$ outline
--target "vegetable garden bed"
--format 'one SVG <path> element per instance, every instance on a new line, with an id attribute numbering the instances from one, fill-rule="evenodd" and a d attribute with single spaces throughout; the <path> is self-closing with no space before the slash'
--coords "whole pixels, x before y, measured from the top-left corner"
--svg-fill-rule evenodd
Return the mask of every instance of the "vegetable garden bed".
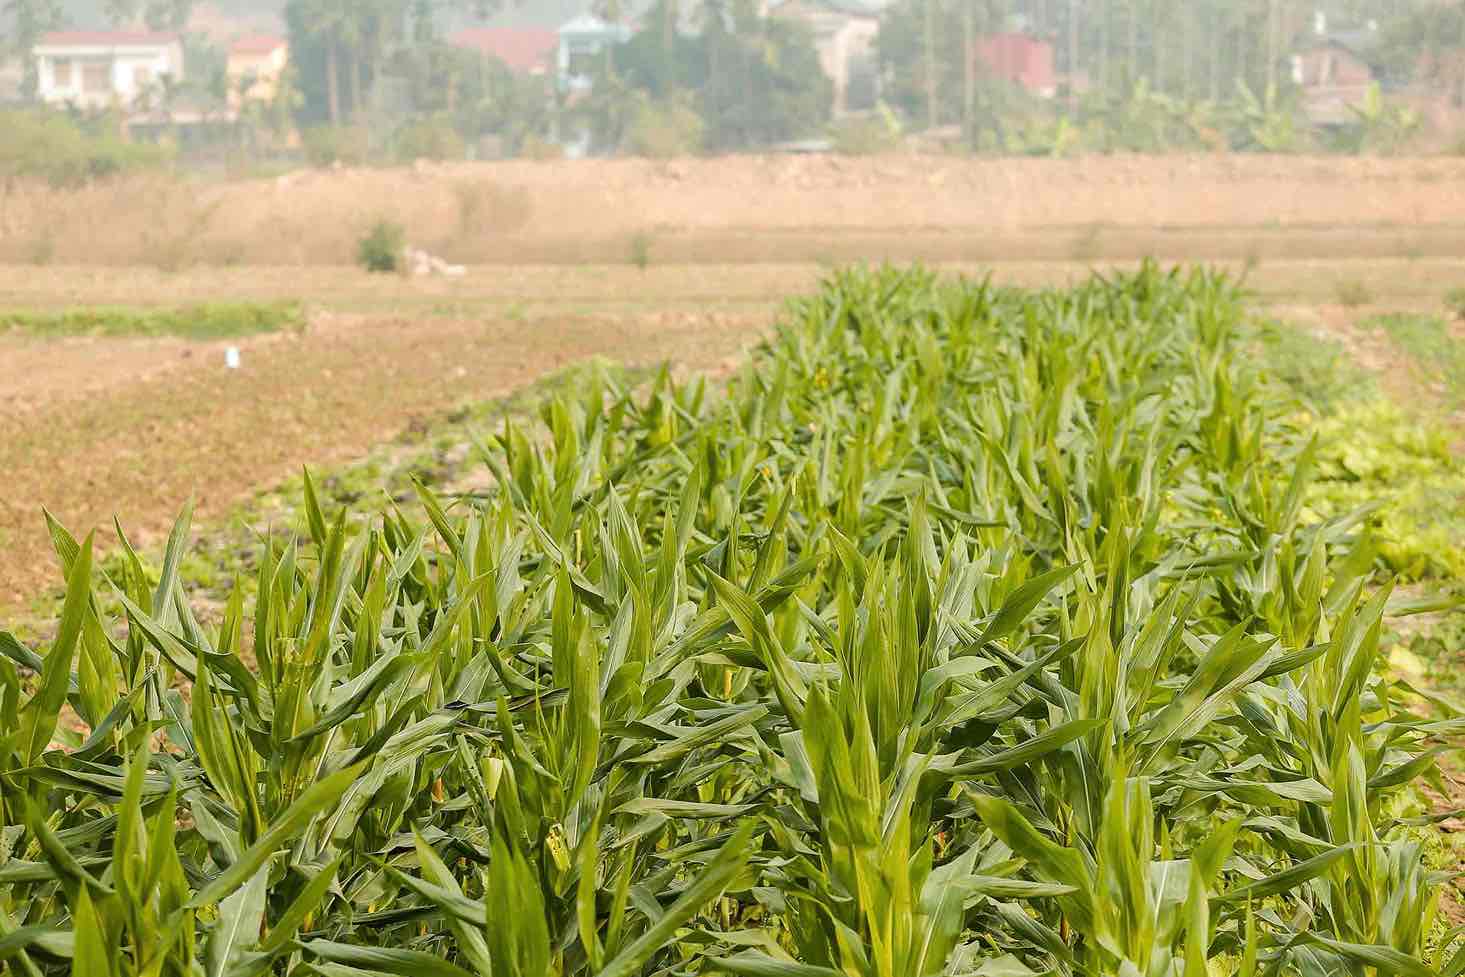
<path id="1" fill-rule="evenodd" d="M 1377 665 L 1390 588 L 1377 576 L 1363 510 L 1317 516 L 1304 504 L 1316 447 L 1283 390 L 1261 377 L 1247 349 L 1241 292 L 1225 276 L 1146 269 L 1061 292 L 1021 292 L 908 271 L 848 272 L 790 310 L 785 326 L 721 395 L 663 379 L 644 397 L 602 382 L 546 407 L 544 435 L 508 425 L 479 447 L 498 488 L 363 520 L 323 509 L 307 480 L 308 539 L 262 551 L 252 602 L 238 588 L 217 627 L 198 623 L 178 578 L 188 527 L 182 518 L 156 579 L 131 555 L 112 576 L 94 572 L 92 544 L 53 529 L 69 583 L 56 641 L 43 656 L 0 633 L 0 957 L 14 973 L 138 974 L 759 975 L 1461 973 L 1435 915 L 1442 876 L 1429 865 L 1430 819 L 1411 788 L 1461 723 L 1416 712 L 1419 699 Z"/>

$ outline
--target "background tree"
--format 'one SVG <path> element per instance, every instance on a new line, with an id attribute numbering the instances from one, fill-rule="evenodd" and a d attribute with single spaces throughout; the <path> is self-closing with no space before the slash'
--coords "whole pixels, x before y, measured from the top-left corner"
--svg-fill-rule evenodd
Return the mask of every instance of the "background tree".
<path id="1" fill-rule="evenodd" d="M 499 6 L 495 0 L 288 0 L 284 11 L 290 37 L 292 62 L 298 67 L 301 98 L 301 123 L 341 125 L 358 117 L 371 101 L 371 90 L 388 60 L 398 61 L 404 51 L 430 52 L 442 47 L 438 23 L 447 13 L 464 12 L 485 18 Z"/>
<path id="2" fill-rule="evenodd" d="M 783 18 L 759 18 L 750 3 L 705 3 L 695 35 L 679 29 L 668 42 L 663 30 L 645 31 L 615 49 L 612 76 L 597 79 L 591 95 L 580 111 L 581 117 L 601 116 L 593 125 L 600 148 L 619 147 L 632 120 L 648 118 L 647 99 L 661 103 L 662 121 L 684 118 L 688 105 L 702 121 L 702 140 L 708 149 L 723 151 L 755 148 L 819 133 L 828 121 L 832 105 L 832 84 L 822 71 L 809 29 L 801 23 Z M 662 1 L 646 17 L 660 26 L 668 8 Z"/>
<path id="3" fill-rule="evenodd" d="M 8 39 L 0 36 L 0 56 L 14 56 L 19 58 L 25 66 L 21 93 L 27 98 L 34 97 L 38 84 L 36 64 L 30 53 L 43 34 L 65 24 L 64 12 L 60 0 L 5 0 L 0 5 L 0 14 L 4 14 L 12 26 Z"/>
<path id="4" fill-rule="evenodd" d="M 196 0 L 104 0 L 103 13 L 114 26 L 131 25 L 141 20 L 150 29 L 160 31 L 181 31 L 187 26 Z"/>
<path id="5" fill-rule="evenodd" d="M 531 137 L 542 139 L 550 135 L 549 128 L 556 109 L 553 77 L 524 75 L 513 71 L 496 58 L 480 58 L 464 100 L 462 129 L 466 137 L 476 142 L 486 136 L 498 136 L 507 155 L 518 155 Z"/>
<path id="6" fill-rule="evenodd" d="M 333 126 L 340 126 L 345 118 L 341 101 L 343 52 L 354 31 L 357 12 L 349 0 L 291 0 L 286 9 L 286 16 L 290 29 L 292 55 L 300 66 L 307 109 L 317 109 L 323 102 L 324 116 Z M 318 98 L 323 88 L 324 99 Z"/>
<path id="7" fill-rule="evenodd" d="M 971 63 L 962 53 L 971 47 L 965 42 L 969 22 L 973 33 L 983 34 L 1005 24 L 1008 5 L 1000 0 L 900 0 L 882 15 L 876 50 L 883 81 L 882 98 L 907 120 L 940 127 L 965 121 L 968 128 L 976 126 L 976 119 L 966 119 L 966 90 L 971 81 L 973 113 L 982 98 L 990 94 L 990 79 L 983 78 L 979 70 L 968 80 Z M 931 29 L 928 38 L 928 17 Z"/>
<path id="8" fill-rule="evenodd" d="M 1390 81 L 1416 80 L 1450 92 L 1456 105 L 1465 105 L 1465 2 L 1410 4 L 1402 16 L 1382 24 L 1379 55 Z"/>
<path id="9" fill-rule="evenodd" d="M 820 66 L 810 29 L 800 22 L 778 18 L 760 19 L 744 10 L 735 13 L 732 31 L 713 30 L 703 33 L 708 47 L 708 79 L 698 98 L 700 112 L 706 123 L 708 148 L 715 150 L 755 148 L 819 133 L 830 118 L 834 88 Z"/>
<path id="10" fill-rule="evenodd" d="M 190 20 L 195 0 L 151 0 L 144 9 L 144 19 L 149 28 L 160 31 L 164 30 L 179 31 L 184 29 Z"/>
<path id="11" fill-rule="evenodd" d="M 615 50 L 616 69 L 632 87 L 643 90 L 654 98 L 664 98 L 679 90 L 699 89 L 705 84 L 710 70 L 707 31 L 723 29 L 713 26 L 712 18 L 703 18 L 701 33 L 693 35 L 675 29 L 668 38 L 664 29 L 641 31 Z M 657 0 L 646 12 L 646 21 L 663 27 L 667 19 L 677 11 L 677 0 Z"/>

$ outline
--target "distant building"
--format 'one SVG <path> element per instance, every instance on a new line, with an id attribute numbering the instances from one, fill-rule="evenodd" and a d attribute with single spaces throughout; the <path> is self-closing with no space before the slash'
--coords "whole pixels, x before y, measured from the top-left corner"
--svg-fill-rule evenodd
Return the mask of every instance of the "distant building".
<path id="1" fill-rule="evenodd" d="M 879 32 L 879 17 L 886 4 L 861 0 L 771 0 L 765 8 L 765 15 L 799 20 L 810 28 L 822 69 L 833 85 L 834 96 L 833 111 L 836 116 L 874 108 L 878 95 L 875 58 L 875 42 Z"/>
<path id="2" fill-rule="evenodd" d="M 1378 31 L 1366 28 L 1361 30 L 1314 34 L 1306 45 L 1299 49 L 1292 57 L 1292 80 L 1301 89 L 1303 114 L 1315 125 L 1330 126 L 1347 124 L 1353 119 L 1350 107 L 1362 104 L 1371 85 L 1382 81 L 1382 72 L 1375 59 L 1378 43 Z"/>
<path id="3" fill-rule="evenodd" d="M 626 25 L 608 22 L 590 13 L 585 13 L 570 20 L 558 29 L 557 72 L 560 89 L 575 94 L 589 91 L 596 68 L 596 62 L 604 58 L 609 49 L 630 39 L 632 32 Z"/>
<path id="4" fill-rule="evenodd" d="M 975 40 L 971 55 L 976 64 L 978 74 L 1010 82 L 1039 97 L 1052 98 L 1057 90 L 1054 49 L 1050 41 L 1019 32 L 1006 32 L 985 35 Z"/>
<path id="5" fill-rule="evenodd" d="M 289 61 L 289 48 L 285 38 L 271 35 L 254 35 L 240 38 L 231 43 L 228 50 L 226 71 L 229 82 L 229 107 L 236 112 L 244 102 L 254 101 L 269 102 L 276 97 Z"/>
<path id="6" fill-rule="evenodd" d="M 183 48 L 179 35 L 172 33 L 71 31 L 47 33 L 33 51 L 37 72 L 37 95 L 42 101 L 58 104 L 72 104 L 82 108 L 103 108 L 116 104 L 130 106 L 163 79 L 182 80 L 184 72 Z"/>
<path id="7" fill-rule="evenodd" d="M 559 58 L 560 36 L 556 30 L 541 28 L 490 27 L 464 29 L 449 37 L 448 43 L 458 48 L 473 51 L 502 61 L 511 71 L 532 76 L 545 76 L 556 70 Z"/>

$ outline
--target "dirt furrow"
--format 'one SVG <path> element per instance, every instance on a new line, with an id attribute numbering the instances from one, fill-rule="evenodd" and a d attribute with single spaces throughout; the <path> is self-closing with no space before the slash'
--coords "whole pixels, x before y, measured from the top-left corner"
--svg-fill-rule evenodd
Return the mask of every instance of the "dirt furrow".
<path id="1" fill-rule="evenodd" d="M 126 341 L 55 346 L 50 396 L 30 390 L 27 409 L 0 410 L 0 469 L 6 473 L 0 506 L 0 611 L 22 605 L 59 578 L 41 514 L 43 504 L 76 533 L 109 527 L 114 513 L 144 545 L 165 532 L 177 510 L 192 497 L 200 519 L 218 518 L 255 491 L 276 484 L 306 465 L 325 466 L 352 459 L 407 428 L 458 407 L 507 393 L 556 368 L 596 355 L 631 365 L 666 360 L 700 369 L 719 366 L 757 336 L 768 316 L 681 314 L 617 318 L 581 317 L 511 321 L 331 317 L 298 338 L 273 337 L 244 344 L 242 370 L 224 370 L 222 357 L 200 351 L 167 369 L 141 370 L 128 382 L 87 385 L 87 370 L 105 369 L 110 355 L 131 370 Z M 180 355 L 161 346 L 157 355 Z"/>

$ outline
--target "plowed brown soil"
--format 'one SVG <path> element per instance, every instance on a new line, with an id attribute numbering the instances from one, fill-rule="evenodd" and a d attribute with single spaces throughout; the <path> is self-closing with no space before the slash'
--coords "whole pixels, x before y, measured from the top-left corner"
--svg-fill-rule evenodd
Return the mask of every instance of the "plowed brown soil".
<path id="1" fill-rule="evenodd" d="M 629 365 L 666 359 L 700 368 L 718 368 L 756 335 L 768 317 L 679 313 L 666 314 L 502 320 L 324 315 L 302 337 L 264 337 L 242 342 L 242 369 L 226 370 L 217 344 L 194 346 L 186 358 L 174 342 L 113 340 L 50 344 L 49 355 L 35 342 L 0 338 L 0 363 L 18 378 L 0 397 L 0 469 L 7 473 L 0 501 L 0 619 L 58 578 L 40 512 L 43 505 L 77 533 L 109 527 L 114 514 L 145 544 L 157 538 L 187 499 L 195 499 L 201 521 L 221 515 L 253 492 L 298 472 L 300 465 L 325 466 L 357 457 L 381 441 L 461 405 L 503 395 L 560 366 L 598 354 Z"/>
<path id="2" fill-rule="evenodd" d="M 0 609 L 27 601 L 55 572 L 39 513 L 45 503 L 76 531 L 107 524 L 114 513 L 144 533 L 161 531 L 191 494 L 205 520 L 300 468 L 349 459 L 425 418 L 511 390 L 566 362 L 599 353 L 628 363 L 670 359 L 693 367 L 717 365 L 768 326 L 783 298 L 807 290 L 837 262 L 920 259 L 1021 284 L 1056 284 L 1084 275 L 1092 265 L 1150 255 L 1244 266 L 1263 300 L 1331 304 L 1344 287 L 1361 285 L 1382 304 L 1437 307 L 1444 290 L 1465 284 L 1465 159 L 1374 160 L 1243 157 L 1101 158 L 1068 161 L 925 158 L 749 157 L 733 159 L 427 165 L 389 170 L 320 171 L 232 182 L 146 177 L 66 192 L 21 185 L 0 187 L 0 310 L 286 298 L 305 301 L 315 321 L 305 335 L 245 340 L 243 370 L 224 371 L 222 345 L 160 340 L 39 340 L 0 335 Z M 368 276 L 350 267 L 359 234 L 380 216 L 402 221 L 411 239 L 450 260 L 475 265 L 458 280 Z"/>

